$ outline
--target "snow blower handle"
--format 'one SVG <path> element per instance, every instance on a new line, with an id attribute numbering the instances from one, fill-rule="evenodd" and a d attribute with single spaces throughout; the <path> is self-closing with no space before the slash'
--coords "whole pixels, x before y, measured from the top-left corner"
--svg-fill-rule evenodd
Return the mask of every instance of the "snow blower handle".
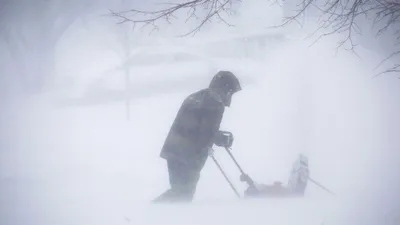
<path id="1" fill-rule="evenodd" d="M 227 181 L 231 188 L 233 190 L 237 197 L 241 198 L 240 194 L 239 193 L 235 187 L 226 174 L 216 159 L 212 153 L 210 156 L 220 171 L 224 177 L 226 181 Z"/>
<path id="2" fill-rule="evenodd" d="M 240 180 L 243 182 L 246 182 L 250 187 L 254 187 L 254 182 L 243 170 L 231 152 L 229 147 L 225 147 L 225 149 L 238 168 L 241 174 L 240 176 Z"/>

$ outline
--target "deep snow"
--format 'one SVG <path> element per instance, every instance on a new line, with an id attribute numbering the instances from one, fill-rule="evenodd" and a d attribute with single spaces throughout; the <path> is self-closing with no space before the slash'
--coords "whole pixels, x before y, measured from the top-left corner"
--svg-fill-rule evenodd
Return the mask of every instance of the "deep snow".
<path id="1" fill-rule="evenodd" d="M 168 179 L 164 162 L 158 155 L 167 132 L 184 97 L 209 81 L 211 74 L 204 72 L 204 77 L 196 81 L 196 85 L 188 83 L 191 88 L 177 87 L 175 91 L 167 94 L 158 92 L 145 98 L 133 98 L 131 104 L 131 121 L 125 119 L 124 101 L 102 105 L 77 107 L 61 107 L 53 105 L 55 99 L 52 94 L 34 97 L 14 102 L 2 112 L 2 144 L 0 162 L 0 225 L 64 225 L 171 224 L 178 225 L 233 224 L 394 224 L 392 214 L 396 213 L 395 202 L 399 188 L 397 172 L 400 158 L 398 153 L 400 128 L 398 99 L 400 86 L 389 77 L 371 80 L 366 63 L 357 60 L 349 54 L 336 58 L 332 57 L 335 45 L 327 42 L 314 48 L 306 48 L 307 44 L 297 40 L 285 42 L 265 60 L 257 64 L 224 64 L 223 69 L 233 69 L 242 80 L 253 80 L 243 85 L 243 91 L 234 96 L 232 107 L 227 111 L 221 128 L 233 132 L 235 136 L 233 152 L 243 167 L 257 182 L 270 183 L 277 179 L 286 182 L 291 164 L 298 153 L 309 155 L 311 176 L 336 192 L 338 196 L 333 197 L 310 184 L 304 199 L 281 200 L 277 199 L 238 201 L 211 160 L 207 162 L 199 184 L 195 202 L 191 205 L 150 205 L 149 201 L 168 188 Z M 217 149 L 216 156 L 240 190 L 244 191 L 245 185 L 239 182 L 237 170 L 224 152 Z M 178 67 L 169 67 L 169 72 L 180 72 Z M 82 68 L 81 72 L 90 70 L 94 68 Z M 99 64 L 94 53 L 92 60 Z M 73 61 L 80 61 L 78 54 Z"/>

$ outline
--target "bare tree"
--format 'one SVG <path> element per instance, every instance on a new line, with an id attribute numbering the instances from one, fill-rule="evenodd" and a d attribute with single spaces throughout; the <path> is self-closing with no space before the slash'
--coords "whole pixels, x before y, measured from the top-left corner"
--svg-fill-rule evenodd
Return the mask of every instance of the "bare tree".
<path id="1" fill-rule="evenodd" d="M 99 13 L 95 13 L 95 19 L 91 20 L 92 21 L 87 20 L 84 22 L 87 30 L 101 37 L 101 38 L 96 39 L 102 47 L 105 47 L 113 51 L 117 55 L 121 62 L 123 69 L 123 73 L 125 86 L 126 110 L 126 116 L 127 120 L 130 120 L 130 115 L 131 89 L 130 85 L 131 81 L 131 68 L 127 63 L 132 56 L 134 48 L 134 44 L 137 37 L 133 31 L 134 30 L 132 24 L 126 24 L 118 25 L 114 24 L 118 21 L 110 21 L 107 16 L 105 21 L 103 17 L 98 16 L 103 14 Z M 114 8 L 128 8 L 131 6 L 131 2 L 128 0 L 121 0 L 114 2 Z M 103 9 L 98 9 L 102 12 L 103 12 Z"/>
<path id="2" fill-rule="evenodd" d="M 241 0 L 193 0 L 180 3 L 168 3 L 162 4 L 166 6 L 158 10 L 150 11 L 146 11 L 133 9 L 125 11 L 115 12 L 112 11 L 110 15 L 114 16 L 120 19 L 119 24 L 130 22 L 136 25 L 142 25 L 142 27 L 150 26 L 154 29 L 159 29 L 158 23 L 162 20 L 168 23 L 172 23 L 172 19 L 177 18 L 175 15 L 182 11 L 186 11 L 187 15 L 186 20 L 194 19 L 199 21 L 197 25 L 188 32 L 180 36 L 194 35 L 207 23 L 211 22 L 215 19 L 220 22 L 222 22 L 229 26 L 234 26 L 225 20 L 224 16 L 233 14 L 232 5 L 235 3 L 241 2 Z M 202 17 L 198 15 L 202 13 Z"/>
<path id="3" fill-rule="evenodd" d="M 358 36 L 364 35 L 361 28 L 360 23 L 367 23 L 374 28 L 376 37 L 385 35 L 394 37 L 396 40 L 391 48 L 392 52 L 378 66 L 378 67 L 388 60 L 400 55 L 400 49 L 397 47 L 400 40 L 400 2 L 395 0 L 302 0 L 295 11 L 294 15 L 284 18 L 283 26 L 298 20 L 308 10 L 314 10 L 318 16 L 316 19 L 317 26 L 317 30 L 308 37 L 317 35 L 315 42 L 327 36 L 334 34 L 343 34 L 344 38 L 339 43 L 338 47 L 343 47 L 356 53 L 355 48 L 357 45 L 354 39 Z M 379 74 L 391 72 L 400 72 L 400 64 L 396 63 L 391 67 L 379 73 Z"/>
<path id="4" fill-rule="evenodd" d="M 354 39 L 357 35 L 363 35 L 359 23 L 366 22 L 376 28 L 376 36 L 391 35 L 395 37 L 396 41 L 392 49 L 395 49 L 379 66 L 388 60 L 400 55 L 400 50 L 397 45 L 400 40 L 400 2 L 397 0 L 287 0 L 283 0 L 283 5 L 289 1 L 294 2 L 297 8 L 293 9 L 292 15 L 284 18 L 282 24 L 275 27 L 281 27 L 293 22 L 300 23 L 304 22 L 306 11 L 311 10 L 317 11 L 318 17 L 316 18 L 317 28 L 309 37 L 318 35 L 316 42 L 322 38 L 334 34 L 343 34 L 344 38 L 339 43 L 338 48 L 342 47 L 356 53 L 355 48 L 357 44 Z M 118 12 L 111 12 L 111 15 L 120 19 L 120 23 L 132 22 L 135 25 L 152 26 L 154 29 L 158 29 L 158 23 L 162 21 L 170 23 L 175 18 L 178 11 L 183 11 L 187 13 L 186 21 L 194 18 L 199 21 L 197 26 L 182 36 L 197 33 L 201 27 L 215 19 L 226 23 L 227 25 L 232 26 L 225 20 L 224 15 L 232 15 L 232 4 L 242 1 L 240 0 L 188 0 L 178 3 L 165 3 L 161 9 L 150 11 L 145 11 L 134 9 Z M 385 70 L 381 73 L 394 72 L 399 72 L 400 68 L 400 63 L 396 63 L 390 68 Z M 198 17 L 198 12 L 202 10 L 206 12 L 202 17 Z M 281 0 L 270 0 L 274 4 Z"/>

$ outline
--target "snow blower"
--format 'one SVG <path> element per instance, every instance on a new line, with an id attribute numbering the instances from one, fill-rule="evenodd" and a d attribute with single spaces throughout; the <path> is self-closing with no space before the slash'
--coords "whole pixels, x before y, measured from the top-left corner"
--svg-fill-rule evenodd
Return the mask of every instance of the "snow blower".
<path id="1" fill-rule="evenodd" d="M 293 164 L 289 178 L 287 187 L 283 186 L 281 181 L 275 181 L 272 185 L 268 185 L 257 183 L 246 173 L 244 171 L 236 159 L 231 152 L 231 148 L 233 140 L 233 136 L 231 132 L 221 131 L 222 136 L 224 140 L 219 146 L 224 148 L 240 172 L 240 181 L 248 183 L 248 188 L 244 192 L 244 198 L 251 197 L 300 197 L 304 196 L 305 191 L 308 181 L 316 185 L 325 191 L 333 195 L 336 195 L 331 191 L 322 185 L 314 180 L 310 178 L 309 174 L 308 161 L 308 157 L 302 154 L 300 154 Z M 213 155 L 210 155 L 223 175 L 237 196 L 240 197 L 237 190 L 227 176 Z"/>

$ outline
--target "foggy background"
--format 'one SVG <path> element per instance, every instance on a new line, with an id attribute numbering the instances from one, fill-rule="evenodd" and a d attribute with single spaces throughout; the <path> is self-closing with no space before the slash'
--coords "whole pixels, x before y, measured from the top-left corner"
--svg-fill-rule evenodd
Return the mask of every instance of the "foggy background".
<path id="1" fill-rule="evenodd" d="M 170 24 L 161 20 L 156 31 L 150 26 L 132 31 L 132 23 L 117 24 L 118 19 L 108 15 L 111 11 L 132 9 L 157 10 L 156 1 L 119 1 L 97 0 L 66 1 L 56 0 L 46 1 L 0 0 L 0 125 L 0 225 L 61 224 L 268 224 L 399 224 L 400 118 L 400 81 L 397 73 L 377 75 L 376 66 L 393 51 L 396 38 L 390 33 L 376 37 L 369 21 L 359 21 L 364 33 L 355 37 L 357 53 L 337 47 L 343 35 L 339 34 L 330 35 L 314 43 L 315 38 L 304 38 L 315 30 L 315 12 L 308 10 L 304 28 L 294 24 L 273 29 L 269 27 L 282 23 L 282 16 L 292 13 L 293 2 L 275 2 L 259 0 L 237 2 L 233 5 L 234 13 L 225 19 L 235 26 L 219 22 L 207 23 L 195 36 L 177 37 L 198 25 L 198 20 L 185 21 L 186 12 L 179 12 Z M 184 98 L 189 94 L 207 86 L 217 70 L 231 70 L 242 82 L 243 90 L 232 97 L 232 106 L 226 110 L 221 128 L 234 133 L 233 153 L 243 167 L 257 182 L 269 184 L 278 179 L 286 184 L 292 162 L 300 152 L 309 156 L 311 177 L 334 191 L 338 196 L 332 196 L 310 183 L 303 199 L 238 201 L 214 164 L 209 160 L 204 168 L 193 205 L 184 206 L 153 206 L 148 203 L 169 187 L 165 161 L 158 156 L 167 133 Z M 242 191 L 247 187 L 239 181 L 239 172 L 222 149 L 216 149 L 216 156 L 237 187 Z M 399 61 L 394 57 L 383 65 L 389 67 Z"/>

